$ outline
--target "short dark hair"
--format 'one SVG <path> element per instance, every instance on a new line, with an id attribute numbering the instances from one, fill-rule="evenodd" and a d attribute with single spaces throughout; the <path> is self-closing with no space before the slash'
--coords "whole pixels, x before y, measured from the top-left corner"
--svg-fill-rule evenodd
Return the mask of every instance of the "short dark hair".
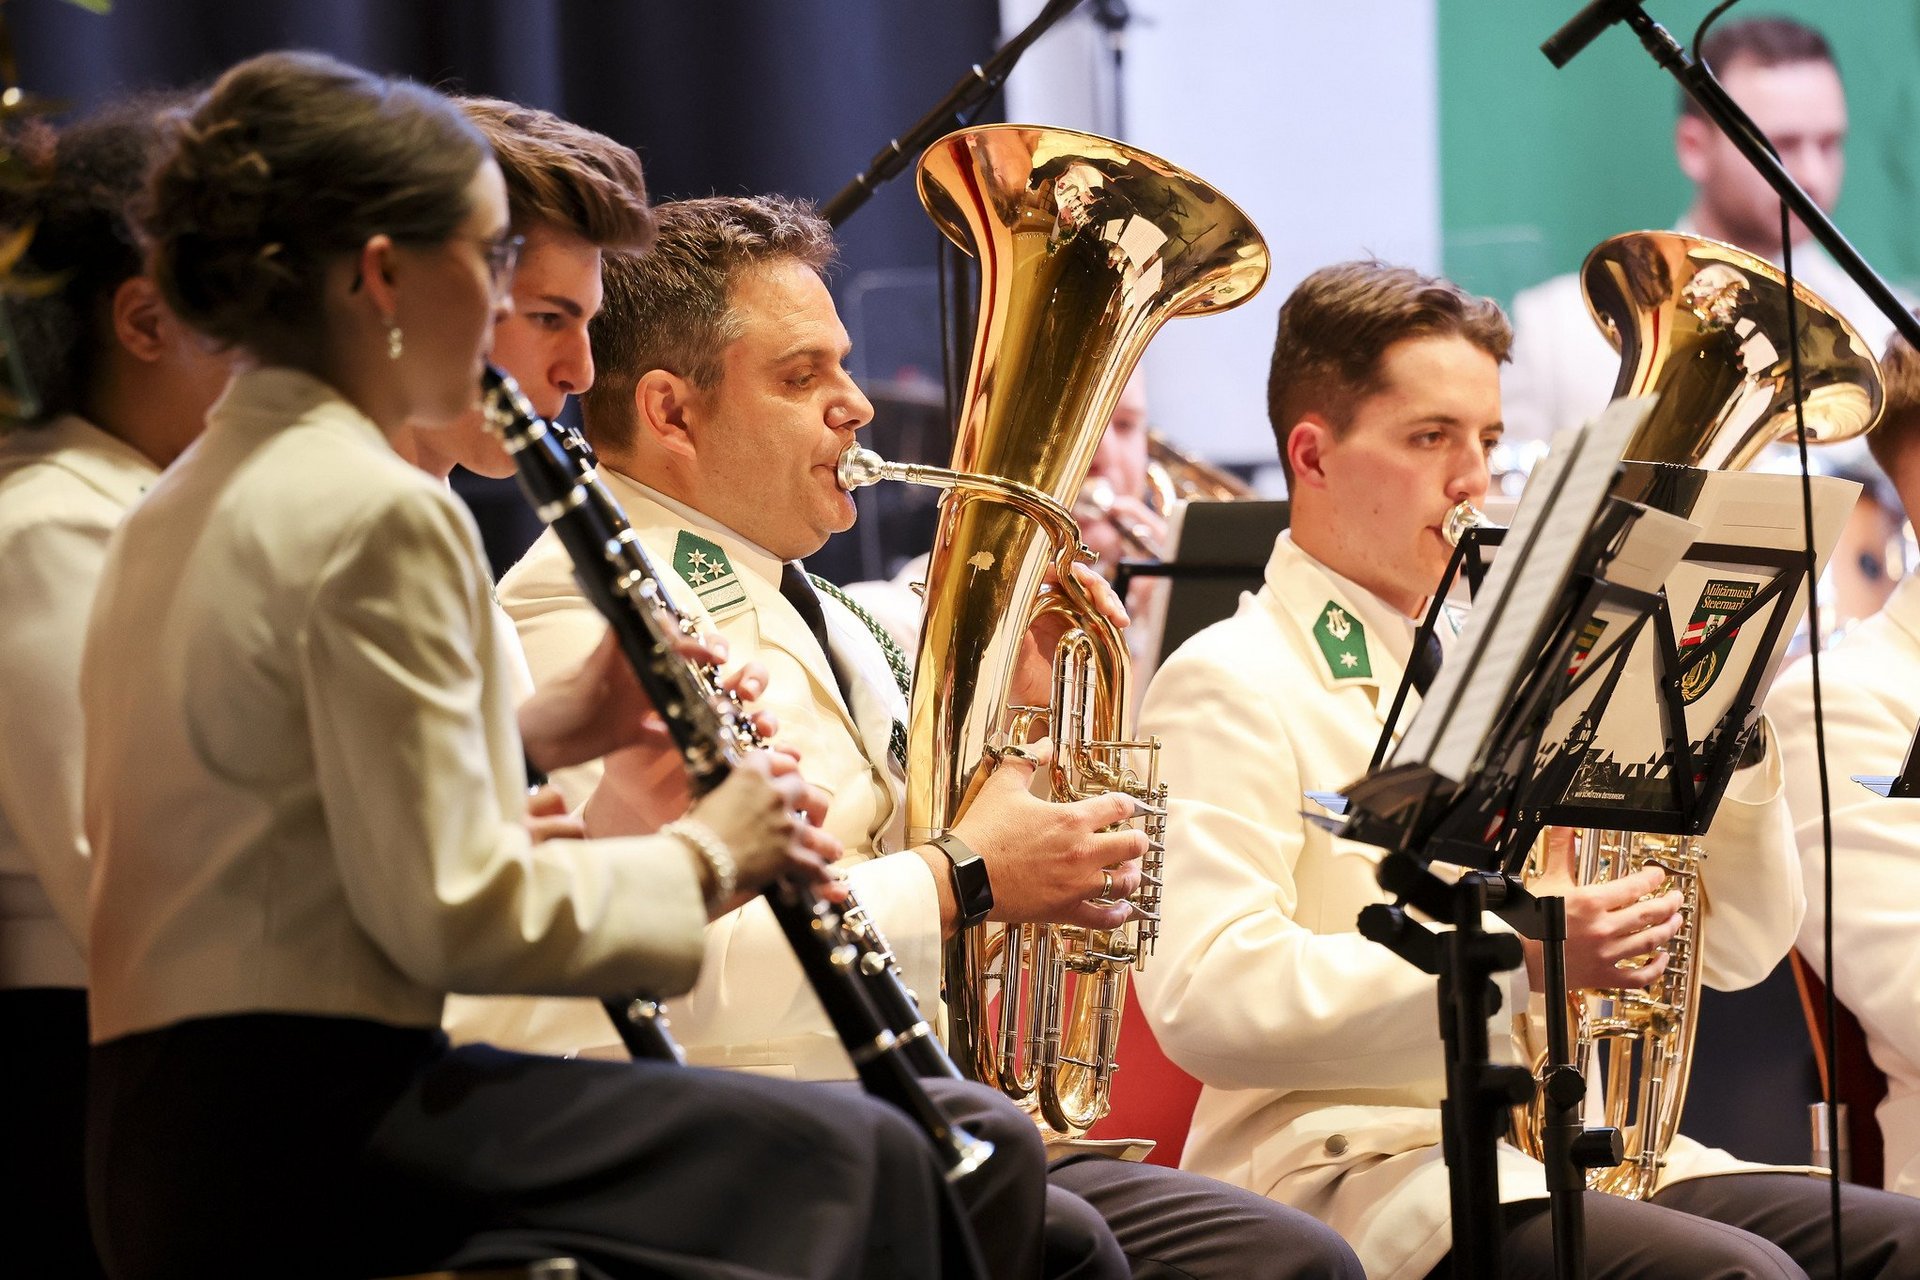
<path id="1" fill-rule="evenodd" d="M 1492 300 L 1469 293 L 1448 280 L 1372 259 L 1325 266 L 1306 277 L 1281 306 L 1268 382 L 1269 414 L 1287 483 L 1294 482 L 1286 448 L 1292 428 L 1306 413 L 1319 413 L 1337 435 L 1344 431 L 1356 403 L 1377 389 L 1381 355 L 1395 343 L 1411 337 L 1462 336 L 1500 363 L 1509 357 L 1513 332 L 1503 312 Z"/>
<path id="2" fill-rule="evenodd" d="M 1896 331 L 1890 338 L 1880 362 L 1884 385 L 1884 404 L 1880 421 L 1865 437 L 1871 455 L 1882 470 L 1892 478 L 1896 463 L 1920 438 L 1920 353 Z"/>
<path id="3" fill-rule="evenodd" d="M 1716 76 L 1722 76 L 1737 65 L 1750 64 L 1765 68 L 1809 62 L 1823 62 L 1840 70 L 1827 39 L 1816 29 L 1789 18 L 1762 15 L 1711 28 L 1699 51 L 1699 57 Z M 1678 94 L 1679 112 L 1702 119 L 1705 113 L 1683 89 Z"/>
<path id="4" fill-rule="evenodd" d="M 60 130 L 31 129 L 12 143 L 22 162 L 42 178 L 0 191 L 0 224 L 31 234 L 13 273 L 26 286 L 8 303 L 14 349 L 29 386 L 32 403 L 15 425 L 43 426 L 63 414 L 81 411 L 102 355 L 112 339 L 107 310 L 117 289 L 143 271 L 142 248 L 133 224 L 133 207 L 168 136 L 168 123 L 193 101 L 185 93 L 150 93 L 122 100 Z"/>
<path id="5" fill-rule="evenodd" d="M 464 97 L 455 100 L 466 116 L 488 139 L 505 179 L 511 223 L 518 232 L 540 224 L 578 236 L 604 250 L 644 250 L 655 235 L 655 219 L 648 202 L 641 163 L 632 148 L 545 111 L 494 98 Z"/>
<path id="6" fill-rule="evenodd" d="M 604 264 L 604 304 L 589 329 L 597 378 L 580 400 L 587 436 L 598 446 L 625 447 L 637 428 L 632 400 L 639 378 L 655 369 L 666 370 L 706 389 L 720 380 L 722 351 L 739 335 L 731 306 L 733 283 L 746 272 L 776 261 L 797 261 L 823 276 L 835 257 L 832 229 L 806 201 L 771 195 L 751 197 L 711 197 L 664 204 L 656 209 L 658 235 L 652 248 L 643 254 L 610 254 Z"/>
<path id="7" fill-rule="evenodd" d="M 162 295 L 177 315 L 224 347 L 241 348 L 274 362 L 305 363 L 321 339 L 321 289 L 330 264 L 383 232 L 399 243 L 445 242 L 471 212 L 468 191 L 477 170 L 491 155 L 484 137 L 445 96 L 413 82 L 377 76 L 320 54 L 282 52 L 251 58 L 225 72 L 176 134 L 149 187 L 142 225 L 152 247 L 151 270 Z"/>

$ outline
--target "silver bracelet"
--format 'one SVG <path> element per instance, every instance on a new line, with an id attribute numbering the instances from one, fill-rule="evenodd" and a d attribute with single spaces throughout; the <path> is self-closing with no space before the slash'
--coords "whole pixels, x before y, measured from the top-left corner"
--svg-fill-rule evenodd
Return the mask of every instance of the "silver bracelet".
<path id="1" fill-rule="evenodd" d="M 726 844 L 707 826 L 695 820 L 682 818 L 661 827 L 661 834 L 676 837 L 694 851 L 704 862 L 712 874 L 714 885 L 706 904 L 711 908 L 732 898 L 737 889 L 737 865 Z"/>

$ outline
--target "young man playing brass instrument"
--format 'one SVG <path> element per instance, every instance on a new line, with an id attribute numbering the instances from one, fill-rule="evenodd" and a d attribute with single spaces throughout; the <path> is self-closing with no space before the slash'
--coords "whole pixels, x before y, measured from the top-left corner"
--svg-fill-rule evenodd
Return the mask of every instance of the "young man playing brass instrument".
<path id="1" fill-rule="evenodd" d="M 582 409 L 603 473 L 680 601 L 714 623 L 735 654 L 769 669 L 768 706 L 809 779 L 831 795 L 826 825 L 848 847 L 849 882 L 892 943 L 911 985 L 929 1002 L 940 989 L 940 945 L 960 926 L 980 921 L 1062 921 L 1109 928 L 1126 919 L 1144 840 L 1136 831 L 1106 829 L 1134 814 L 1131 800 L 1111 795 L 1057 805 L 1027 793 L 1034 763 L 1010 753 L 956 827 L 960 848 L 902 848 L 905 676 L 859 613 L 811 584 L 797 562 L 854 521 L 854 505 L 835 480 L 835 464 L 873 409 L 843 367 L 850 344 L 822 279 L 833 252 L 830 229 L 804 205 L 773 198 L 696 200 L 660 207 L 660 238 L 649 254 L 608 261 L 605 308 L 592 327 L 598 378 Z M 1047 1275 L 1356 1276 L 1352 1254 L 1320 1223 L 1207 1179 L 1135 1163 L 1068 1158 L 1049 1174 Z M 674 1010 L 676 1033 L 696 1060 L 832 1078 L 848 1074 L 845 1057 L 761 907 L 752 906 L 712 926 L 702 981 Z M 544 539 L 502 582 L 502 601 L 519 626 L 537 680 L 568 666 L 593 617 L 556 545 Z M 659 762 L 631 753 L 607 760 L 603 778 L 561 775 L 594 830 L 650 830 L 658 821 Z M 973 853 L 983 866 L 957 873 L 949 859 Z"/>
<path id="2" fill-rule="evenodd" d="M 1168 1054 L 1205 1083 L 1185 1164 L 1316 1214 L 1347 1236 L 1373 1277 L 1448 1276 L 1450 1234 L 1438 1104 L 1444 1091 L 1433 979 L 1356 931 L 1361 908 L 1390 900 L 1374 879 L 1382 850 L 1333 835 L 1302 817 L 1303 793 L 1362 777 L 1401 676 L 1413 662 L 1414 621 L 1441 578 L 1451 547 L 1441 533 L 1449 510 L 1485 496 L 1488 452 L 1502 431 L 1499 374 L 1511 333 L 1498 307 L 1447 282 L 1374 262 L 1351 262 L 1312 273 L 1281 308 L 1268 403 L 1292 498 L 1292 527 L 1276 541 L 1261 590 L 1165 662 L 1146 698 L 1141 732 L 1161 736 L 1173 796 L 1160 953 L 1141 977 L 1142 1002 Z M 1660 1188 L 1647 1203 L 1589 1192 L 1587 1246 L 1592 1277 L 1824 1275 L 1828 1185 L 1799 1171 L 1764 1170 L 1680 1137 L 1669 1150 Z M 1790 946 L 1804 904 L 1780 802 L 1781 764 L 1771 752 L 1737 773 L 1707 838 L 1705 981 L 1723 989 L 1758 982 Z M 1568 905 L 1567 979 L 1572 986 L 1645 987 L 1665 970 L 1680 901 L 1656 867 L 1606 883 L 1576 886 L 1563 869 L 1550 873 Z M 1920 1204 L 1846 1187 L 1848 1276 L 1912 1275 L 1920 1265 Z M 1499 1158 L 1506 1276 L 1548 1276 L 1554 1267 L 1542 1164 L 1502 1143 Z M 1508 976 L 1490 1033 L 1496 1056 L 1513 1060 L 1514 1019 L 1543 995 L 1538 945 L 1528 943 L 1528 965 Z"/>

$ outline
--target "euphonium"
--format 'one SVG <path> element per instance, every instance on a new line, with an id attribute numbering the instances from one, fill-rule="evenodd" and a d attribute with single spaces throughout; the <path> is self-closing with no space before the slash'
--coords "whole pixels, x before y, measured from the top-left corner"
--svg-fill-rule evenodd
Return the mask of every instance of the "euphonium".
<path id="1" fill-rule="evenodd" d="M 1591 251 L 1582 270 L 1583 290 L 1596 321 L 1623 356 L 1615 396 L 1657 394 L 1655 409 L 1627 446 L 1627 459 L 1741 470 L 1767 447 L 1797 431 L 1789 358 L 1786 287 L 1778 267 L 1727 244 L 1673 232 L 1637 232 L 1611 238 Z M 1575 875 L 1581 885 L 1623 876 L 1657 864 L 1682 896 L 1680 930 L 1668 945 L 1669 967 L 1647 990 L 1595 989 L 1569 992 L 1576 1062 L 1591 1084 L 1600 1068 L 1603 1123 L 1620 1129 L 1627 1157 L 1620 1165 L 1590 1172 L 1590 1187 L 1638 1199 L 1652 1195 L 1681 1116 L 1697 1019 L 1703 928 L 1700 875 L 1706 849 L 1698 837 L 1589 829 L 1575 833 Z M 1848 321 L 1797 282 L 1794 289 L 1808 443 L 1835 443 L 1865 433 L 1879 417 L 1883 394 L 1878 364 Z M 1516 1115 L 1516 1143 L 1536 1156 L 1542 1154 L 1542 1111 L 1537 1103 Z"/>
<path id="2" fill-rule="evenodd" d="M 991 747 L 1043 728 L 1055 739 L 1052 796 L 1064 800 L 1123 789 L 1146 803 L 1151 845 L 1134 920 L 1112 932 L 1045 926 L 966 931 L 948 949 L 945 977 L 950 1051 L 966 1072 L 1038 1111 L 1052 1130 L 1077 1136 L 1105 1113 L 1128 971 L 1150 952 L 1157 913 L 1165 789 L 1157 780 L 1156 745 L 1126 739 L 1129 671 L 1125 642 L 1066 570 L 1089 557 L 1069 511 L 1119 394 L 1152 335 L 1170 317 L 1222 311 L 1252 296 L 1268 272 L 1267 248 L 1248 218 L 1213 188 L 1154 156 L 1106 139 L 1047 127 L 991 126 L 953 133 L 928 149 L 917 174 L 921 199 L 942 231 L 980 263 L 980 315 L 950 469 L 894 466 L 861 451 L 843 462 L 843 484 L 913 479 L 947 488 L 927 574 L 925 612 L 912 695 L 906 809 L 910 840 L 924 841 L 950 829 L 991 767 Z M 1021 641 L 1041 609 L 1066 617 L 1049 708 L 1008 708 L 1008 691 Z M 1059 587 L 1040 596 L 1048 568 L 1058 570 Z"/>

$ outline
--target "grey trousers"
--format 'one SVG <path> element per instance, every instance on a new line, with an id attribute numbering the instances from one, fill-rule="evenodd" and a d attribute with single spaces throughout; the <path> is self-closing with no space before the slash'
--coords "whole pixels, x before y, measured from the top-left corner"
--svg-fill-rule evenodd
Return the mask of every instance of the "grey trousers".
<path id="1" fill-rule="evenodd" d="M 1056 1162 L 1049 1168 L 1048 1231 L 1050 1248 L 1058 1235 L 1092 1234 L 1084 1215 L 1090 1211 L 1111 1233 L 1117 1251 L 1089 1257 L 1080 1270 L 1050 1271 L 1050 1275 L 1135 1277 L 1234 1280 L 1257 1277 L 1279 1280 L 1364 1280 L 1364 1273 L 1354 1252 L 1334 1230 L 1301 1211 L 1196 1173 L 1078 1154 Z"/>
<path id="2" fill-rule="evenodd" d="M 957 1187 L 994 1280 L 1043 1275 L 1050 1280 L 1125 1280 L 1130 1277 L 1187 1277 L 1196 1280 L 1246 1280 L 1251 1277 L 1275 1277 L 1279 1280 L 1365 1280 L 1358 1259 L 1335 1231 L 1302 1212 L 1201 1175 L 1093 1155 L 1071 1155 L 1046 1167 L 1044 1196 L 1034 1188 L 1032 1208 L 1045 1204 L 1044 1249 L 1010 1262 L 1028 1207 L 1012 1208 L 1016 1188 L 991 1180 Z M 975 1085 L 933 1080 L 928 1088 L 951 1117 L 977 1134 L 999 1143 L 1011 1139 L 1004 1120 L 1012 1105 Z M 1037 1142 L 1032 1122 L 1016 1111 L 1028 1139 Z"/>
<path id="3" fill-rule="evenodd" d="M 1670 1185 L 1646 1203 L 1593 1192 L 1585 1196 L 1588 1280 L 1652 1280 L 1672 1276 L 1698 1280 L 1798 1280 L 1835 1277 L 1830 1250 L 1828 1182 L 1823 1178 L 1791 1173 L 1752 1173 L 1696 1178 Z M 1842 1212 L 1845 1280 L 1902 1280 L 1920 1276 L 1920 1200 L 1873 1189 L 1842 1185 Z M 1550 1214 L 1546 1200 L 1506 1205 L 1502 1260 L 1506 1280 L 1551 1280 L 1554 1272 Z M 1438 1280 L 1451 1276 L 1449 1260 L 1430 1274 Z"/>

